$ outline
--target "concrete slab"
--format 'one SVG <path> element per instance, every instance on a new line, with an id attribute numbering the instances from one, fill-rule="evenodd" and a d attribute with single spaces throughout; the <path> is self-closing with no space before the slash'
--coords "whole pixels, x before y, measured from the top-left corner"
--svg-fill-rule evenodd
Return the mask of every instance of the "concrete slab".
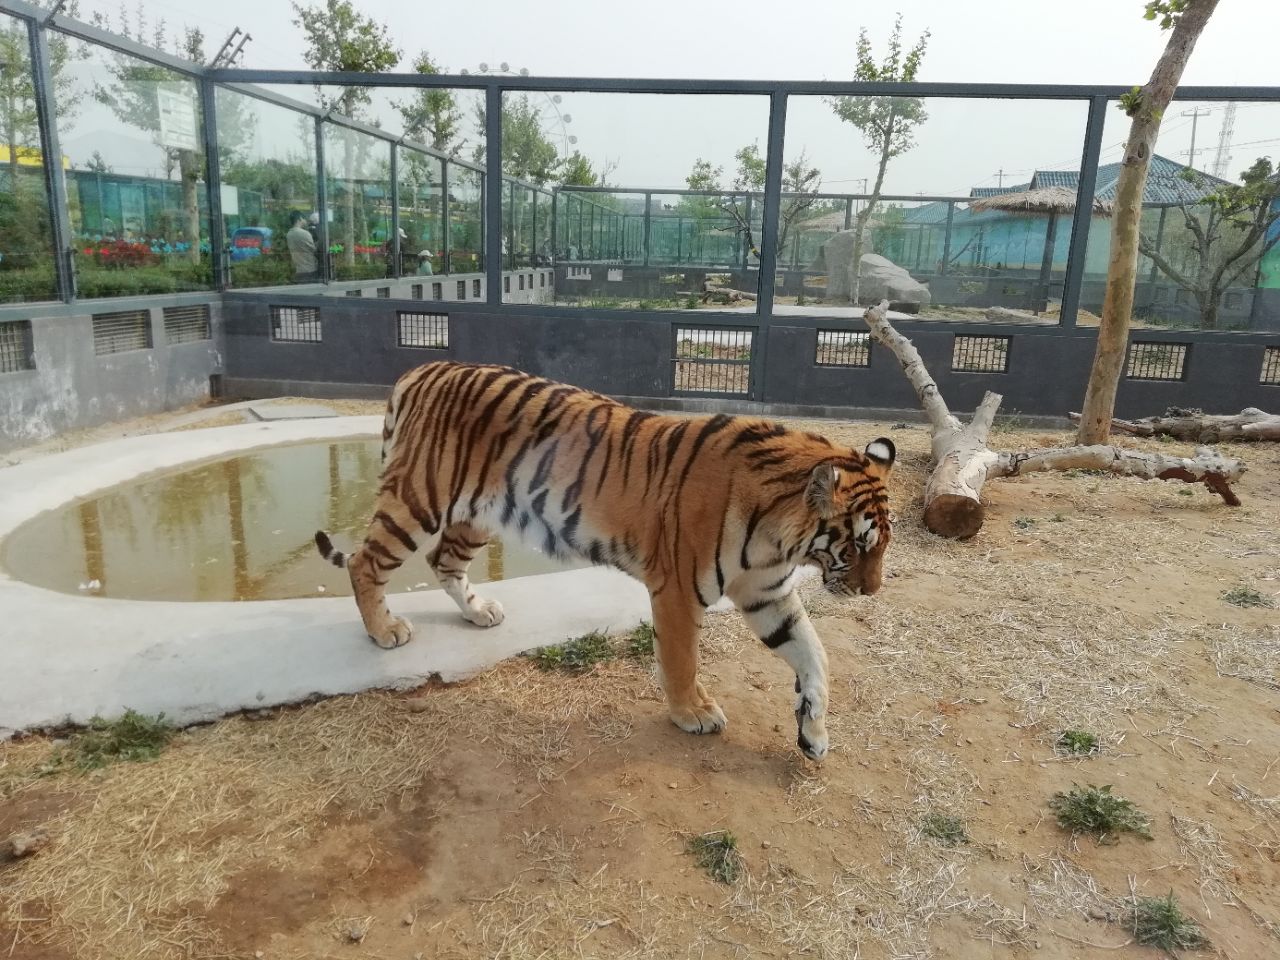
<path id="1" fill-rule="evenodd" d="M 365 638 L 354 601 L 348 597 L 228 603 L 180 603 L 115 600 L 57 593 L 14 580 L 10 570 L 0 573 L 0 734 L 116 715 L 129 707 L 148 713 L 162 712 L 180 725 L 209 720 L 230 712 L 376 688 L 410 688 L 436 673 L 445 681 L 460 680 L 518 653 L 594 630 L 627 631 L 649 616 L 648 596 L 641 584 L 614 570 L 592 568 L 485 584 L 480 589 L 505 606 L 505 623 L 486 630 L 463 621 L 451 601 L 440 591 L 397 594 L 389 600 L 393 610 L 412 620 L 418 633 L 409 645 L 383 652 Z M 0 471 L 0 540 L 33 515 L 141 476 L 271 445 L 380 435 L 382 417 L 368 416 L 251 424 L 127 438 L 46 457 Z"/>
<path id="2" fill-rule="evenodd" d="M 338 417 L 337 411 L 322 405 L 312 404 L 289 404 L 255 403 L 249 407 L 249 412 L 260 421 L 272 422 L 287 420 L 326 418 Z"/>

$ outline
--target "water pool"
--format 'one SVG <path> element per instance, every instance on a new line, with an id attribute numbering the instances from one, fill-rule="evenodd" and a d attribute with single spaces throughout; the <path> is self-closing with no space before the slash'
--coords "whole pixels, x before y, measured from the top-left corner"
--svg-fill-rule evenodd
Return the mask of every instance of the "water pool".
<path id="1" fill-rule="evenodd" d="M 14 579 L 62 592 L 135 600 L 215 601 L 283 599 L 351 594 L 347 573 L 321 560 L 311 539 L 317 529 L 328 529 L 340 550 L 360 542 L 372 510 L 380 464 L 378 440 L 345 440 L 272 447 L 129 483 L 37 516 L 6 537 L 0 562 Z M 477 583 L 585 567 L 552 559 L 524 545 L 495 539 L 471 564 L 470 577 Z M 425 561 L 430 541 L 390 578 L 389 593 L 434 589 L 439 586 Z"/>

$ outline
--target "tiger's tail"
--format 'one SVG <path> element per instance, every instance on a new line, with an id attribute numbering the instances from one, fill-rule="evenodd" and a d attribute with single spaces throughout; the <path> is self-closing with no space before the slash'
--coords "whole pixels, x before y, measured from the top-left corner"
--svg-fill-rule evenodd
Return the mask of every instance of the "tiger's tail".
<path id="1" fill-rule="evenodd" d="M 323 559 L 331 563 L 338 568 L 346 568 L 350 555 L 335 549 L 328 534 L 324 531 L 317 531 L 314 538 L 317 548 Z"/>

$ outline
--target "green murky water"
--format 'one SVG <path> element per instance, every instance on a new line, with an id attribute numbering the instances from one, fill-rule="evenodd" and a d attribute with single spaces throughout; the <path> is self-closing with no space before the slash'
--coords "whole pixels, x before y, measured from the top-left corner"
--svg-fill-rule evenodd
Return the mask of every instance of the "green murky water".
<path id="1" fill-rule="evenodd" d="M 351 594 L 347 574 L 320 559 L 312 539 L 317 528 L 329 530 L 338 549 L 349 549 L 360 541 L 371 515 L 380 465 L 378 441 L 356 441 L 276 447 L 121 486 L 35 518 L 5 539 L 1 561 L 10 576 L 61 592 L 130 599 L 201 601 L 277 599 Z M 565 570 L 568 566 L 521 545 L 495 539 L 472 563 L 470 575 L 475 583 Z M 389 593 L 439 588 L 425 560 L 428 542 L 392 576 Z"/>

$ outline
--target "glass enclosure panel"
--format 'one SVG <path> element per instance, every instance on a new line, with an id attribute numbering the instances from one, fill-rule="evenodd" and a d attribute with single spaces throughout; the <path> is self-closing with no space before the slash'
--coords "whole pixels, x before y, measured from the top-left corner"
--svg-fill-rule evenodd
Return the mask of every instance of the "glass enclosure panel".
<path id="1" fill-rule="evenodd" d="M 390 153 L 390 142 L 327 121 L 324 125 L 325 168 L 328 226 L 330 276 L 336 280 L 380 279 L 392 275 Z"/>
<path id="2" fill-rule="evenodd" d="M 1166 112 L 1144 190 L 1139 266 L 1134 301 L 1134 326 L 1180 329 L 1273 330 L 1280 328 L 1280 178 L 1274 158 L 1280 156 L 1280 103 L 1175 101 Z M 1110 253 L 1110 222 L 1097 217 L 1090 233 L 1078 323 L 1096 325 L 1100 314 Z M 1119 109 L 1109 109 L 1096 189 L 1101 200 L 1113 200 L 1129 120 Z"/>
<path id="3" fill-rule="evenodd" d="M 68 200 L 79 296 L 87 298 L 209 289 L 212 285 L 212 258 L 209 246 L 206 159 L 198 84 L 181 74 L 127 55 L 65 39 L 80 52 L 60 65 L 55 86 L 58 131 L 67 171 Z M 63 42 L 63 36 L 51 30 L 49 40 Z"/>
<path id="4" fill-rule="evenodd" d="M 44 170 L 44 151 L 39 132 L 31 62 L 30 40 L 25 22 L 0 13 L 0 303 L 50 300 L 57 297 L 49 203 Z M 55 36 L 50 50 L 55 62 L 64 62 L 70 53 L 68 41 Z"/>
<path id="5" fill-rule="evenodd" d="M 398 157 L 399 211 L 400 228 L 404 234 L 401 239 L 402 276 L 416 275 L 427 276 L 444 271 L 443 204 L 443 163 L 440 158 L 401 146 Z"/>
<path id="6" fill-rule="evenodd" d="M 779 231 L 777 302 L 828 313 L 834 308 L 855 309 L 886 299 L 925 318 L 983 320 L 992 308 L 1001 308 L 1001 319 L 1057 324 L 1067 263 L 1087 111 L 1085 101 L 872 97 L 793 97 L 789 99 Z"/>
<path id="7" fill-rule="evenodd" d="M 477 170 L 450 161 L 448 165 L 449 259 L 449 271 L 453 273 L 469 273 L 480 272 L 484 270 L 483 203 L 483 175 Z"/>
<path id="8" fill-rule="evenodd" d="M 517 279 L 503 289 L 508 302 L 531 301 L 621 309 L 693 307 L 751 312 L 758 283 L 764 188 L 761 149 L 767 135 L 769 104 L 767 97 L 582 93 L 507 92 L 503 105 L 503 169 L 508 178 L 503 203 L 504 270 L 553 265 L 554 283 L 522 297 Z"/>
<path id="9" fill-rule="evenodd" d="M 219 160 L 222 179 L 221 200 L 229 284 L 240 288 L 315 281 L 319 279 L 319 257 L 316 245 L 318 210 L 314 119 L 308 115 L 221 87 L 215 89 Z"/>

